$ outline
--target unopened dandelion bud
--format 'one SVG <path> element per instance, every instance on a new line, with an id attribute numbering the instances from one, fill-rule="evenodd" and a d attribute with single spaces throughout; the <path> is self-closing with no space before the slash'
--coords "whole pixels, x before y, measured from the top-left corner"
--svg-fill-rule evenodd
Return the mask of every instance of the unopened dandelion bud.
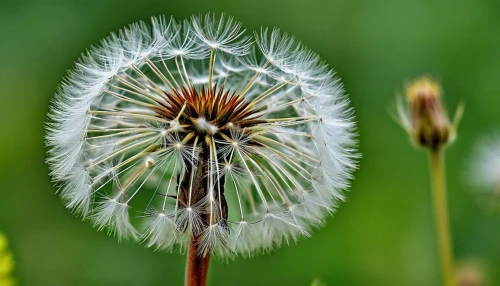
<path id="1" fill-rule="evenodd" d="M 450 143 L 454 140 L 456 127 L 450 120 L 447 113 L 443 107 L 442 101 L 442 90 L 439 84 L 435 81 L 428 77 L 420 77 L 407 84 L 405 92 L 407 103 L 406 108 L 401 101 L 398 107 L 399 118 L 405 128 L 408 132 L 412 140 L 416 145 L 433 150 L 436 150 Z"/>
<path id="2" fill-rule="evenodd" d="M 448 142 L 450 135 L 450 123 L 448 117 L 443 108 L 441 101 L 440 88 L 438 84 L 427 78 L 420 78 L 410 83 L 406 89 L 406 95 L 409 103 L 414 140 L 420 146 L 436 149 Z"/>

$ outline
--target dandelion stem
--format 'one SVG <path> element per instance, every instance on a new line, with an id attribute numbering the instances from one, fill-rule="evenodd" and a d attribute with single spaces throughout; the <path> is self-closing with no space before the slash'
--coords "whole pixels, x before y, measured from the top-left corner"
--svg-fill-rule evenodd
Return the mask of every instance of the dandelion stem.
<path id="1" fill-rule="evenodd" d="M 208 270 L 210 259 L 210 252 L 205 253 L 202 255 L 199 254 L 199 241 L 200 237 L 198 237 L 191 235 L 187 256 L 185 286 L 204 286 L 206 285 Z"/>
<path id="2" fill-rule="evenodd" d="M 454 286 L 456 285 L 454 277 L 453 258 L 451 239 L 449 228 L 448 216 L 447 209 L 446 188 L 444 154 L 441 148 L 431 150 L 431 169 L 433 193 L 436 227 L 441 264 L 443 283 L 446 286 Z"/>
<path id="3" fill-rule="evenodd" d="M 206 174 L 211 174 L 210 166 L 212 163 L 209 157 L 212 157 L 212 151 L 209 147 L 209 142 L 201 142 L 202 148 L 196 169 L 192 166 L 187 173 L 178 179 L 180 183 L 177 192 L 178 196 L 178 200 L 192 208 L 196 208 L 196 203 L 198 203 L 210 193 L 211 197 L 213 191 L 212 176 Z M 206 286 L 209 263 L 211 252 L 202 242 L 202 238 L 205 230 L 194 228 L 190 235 L 187 255 L 185 285 L 188 286 Z M 211 200 L 208 207 L 205 203 L 202 207 L 205 208 L 200 218 L 204 221 L 204 225 L 210 225 L 213 223 L 212 216 L 213 203 Z M 197 145 L 197 138 L 196 136 L 194 145 Z M 188 202 L 185 201 L 189 198 Z"/>

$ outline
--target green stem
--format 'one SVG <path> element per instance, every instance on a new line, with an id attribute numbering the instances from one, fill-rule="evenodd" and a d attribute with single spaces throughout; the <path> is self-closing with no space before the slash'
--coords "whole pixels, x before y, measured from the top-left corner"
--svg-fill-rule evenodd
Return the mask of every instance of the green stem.
<path id="1" fill-rule="evenodd" d="M 441 265 L 443 280 L 443 285 L 448 286 L 456 286 L 454 274 L 453 258 L 451 238 L 449 227 L 447 205 L 445 172 L 444 155 L 441 148 L 439 148 L 431 151 L 431 170 L 435 218 L 437 235 Z"/>

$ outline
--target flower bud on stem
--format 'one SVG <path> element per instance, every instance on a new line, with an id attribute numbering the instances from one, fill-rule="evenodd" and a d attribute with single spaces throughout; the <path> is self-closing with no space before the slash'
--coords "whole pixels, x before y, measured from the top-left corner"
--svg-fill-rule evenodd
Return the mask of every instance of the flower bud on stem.
<path id="1" fill-rule="evenodd" d="M 439 252 L 443 281 L 443 285 L 448 286 L 455 286 L 452 246 L 448 217 L 447 207 L 445 174 L 444 147 L 454 141 L 456 134 L 456 130 L 463 111 L 462 104 L 457 109 L 456 114 L 452 124 L 441 102 L 441 88 L 436 82 L 427 77 L 421 77 L 409 83 L 406 87 L 406 91 L 407 107 L 399 99 L 397 109 L 400 123 L 405 129 L 414 143 L 419 146 L 428 149 L 430 153 L 430 163 L 432 183 L 432 188 L 436 228 Z"/>

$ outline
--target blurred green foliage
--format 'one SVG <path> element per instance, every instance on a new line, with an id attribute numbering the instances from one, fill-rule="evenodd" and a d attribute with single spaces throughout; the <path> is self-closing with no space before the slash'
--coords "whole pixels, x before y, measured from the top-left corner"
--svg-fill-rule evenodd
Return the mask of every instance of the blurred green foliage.
<path id="1" fill-rule="evenodd" d="M 447 150 L 450 214 L 456 260 L 477 259 L 494 270 L 500 263 L 500 215 L 487 214 L 477 202 L 476 190 L 467 183 L 466 166 L 476 137 L 500 127 L 500 32 L 500 3 L 496 0 L 469 1 L 393 0 L 315 0 L 192 1 L 145 0 L 141 1 L 69 0 L 1 0 L 0 5 L 0 123 L 0 229 L 7 234 L 16 263 L 15 275 L 20 285 L 181 285 L 184 274 L 184 256 L 148 250 L 136 244 L 118 244 L 115 239 L 95 230 L 65 210 L 50 181 L 44 160 L 45 154 L 43 125 L 50 100 L 60 80 L 82 51 L 128 23 L 163 14 L 182 19 L 194 13 L 224 12 L 243 22 L 250 32 L 264 26 L 277 26 L 297 37 L 335 67 L 350 94 L 359 124 L 360 146 L 363 158 L 347 200 L 323 228 L 315 232 L 311 238 L 269 254 L 250 259 L 236 258 L 233 262 L 213 261 L 208 282 L 212 285 L 309 285 L 315 276 L 328 285 L 438 285 L 440 280 L 430 193 L 428 179 L 426 154 L 410 146 L 407 136 L 389 116 L 387 110 L 405 80 L 424 73 L 440 78 L 445 91 L 445 101 L 452 110 L 460 99 L 465 102 L 466 110 L 456 143 Z M 487 274 L 492 285 L 500 285 L 500 272 L 491 271 Z"/>
<path id="2" fill-rule="evenodd" d="M 12 271 L 14 267 L 14 262 L 11 254 L 8 248 L 7 239 L 4 234 L 0 232 L 0 286 L 11 286 L 16 285 L 12 276 Z"/>

